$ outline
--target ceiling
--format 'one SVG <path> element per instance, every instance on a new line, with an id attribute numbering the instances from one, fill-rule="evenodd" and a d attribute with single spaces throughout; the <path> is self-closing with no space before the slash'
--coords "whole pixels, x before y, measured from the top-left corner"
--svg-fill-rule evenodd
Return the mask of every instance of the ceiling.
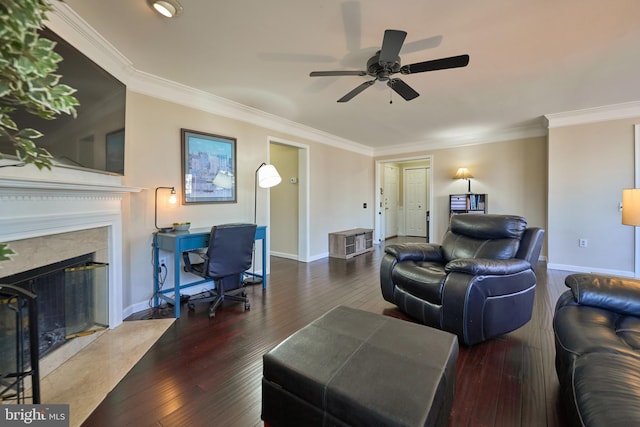
<path id="1" fill-rule="evenodd" d="M 232 1 L 180 0 L 185 11 L 173 20 L 156 15 L 144 0 L 65 0 L 66 4 L 127 58 L 136 70 L 174 81 L 378 150 L 396 146 L 453 144 L 492 139 L 492 135 L 543 134 L 545 115 L 640 100 L 640 0 L 514 0 L 430 0 L 366 1 L 236 0 Z M 421 95 L 407 102 L 380 81 L 346 103 L 335 102 L 371 76 L 309 77 L 311 70 L 366 70 L 366 61 L 380 49 L 385 29 L 405 30 L 408 34 L 400 54 L 402 65 L 463 54 L 471 56 L 468 67 L 399 76 Z"/>

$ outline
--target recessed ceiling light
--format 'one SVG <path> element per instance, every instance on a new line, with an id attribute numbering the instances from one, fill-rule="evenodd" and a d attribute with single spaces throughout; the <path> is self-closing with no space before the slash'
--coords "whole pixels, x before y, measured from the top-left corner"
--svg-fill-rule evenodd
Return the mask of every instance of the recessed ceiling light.
<path id="1" fill-rule="evenodd" d="M 181 14 L 183 9 L 182 5 L 176 0 L 147 0 L 147 2 L 152 9 L 163 16 L 170 18 L 177 16 Z"/>

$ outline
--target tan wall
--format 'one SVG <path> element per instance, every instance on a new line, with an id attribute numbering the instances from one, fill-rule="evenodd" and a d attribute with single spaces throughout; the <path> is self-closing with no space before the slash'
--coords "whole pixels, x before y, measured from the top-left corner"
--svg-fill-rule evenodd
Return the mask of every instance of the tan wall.
<path id="1" fill-rule="evenodd" d="M 618 208 L 622 195 L 622 189 L 634 187 L 634 124 L 640 123 L 640 117 L 635 119 L 617 120 L 549 129 L 549 263 L 553 268 L 582 269 L 586 271 L 610 272 L 616 274 L 627 274 L 634 271 L 634 234 L 633 227 L 621 225 L 621 213 Z M 580 248 L 578 242 L 580 238 L 588 238 L 588 248 Z"/>
<path id="2" fill-rule="evenodd" d="M 402 158 L 413 158 L 429 155 L 433 155 L 432 173 L 434 196 L 434 205 L 431 209 L 434 226 L 432 241 L 440 241 L 448 226 L 449 194 L 463 193 L 467 192 L 467 181 L 452 179 L 458 167 L 468 167 L 474 177 L 471 183 L 472 193 L 488 193 L 488 212 L 495 213 L 523 215 L 527 220 L 529 225 L 546 228 L 547 166 L 547 142 L 545 137 L 523 139 L 448 149 L 434 150 L 406 154 Z M 376 161 L 391 160 L 394 156 L 377 157 Z"/>
<path id="3" fill-rule="evenodd" d="M 178 221 L 190 221 L 194 228 L 229 222 L 244 221 L 253 222 L 255 169 L 268 158 L 270 136 L 296 142 L 308 147 L 310 161 L 309 170 L 309 184 L 311 198 L 309 206 L 309 255 L 311 259 L 325 256 L 328 252 L 328 232 L 357 226 L 373 228 L 373 214 L 371 209 L 362 209 L 362 202 L 373 205 L 373 165 L 371 157 L 294 137 L 237 120 L 230 119 L 136 93 L 130 91 L 127 95 L 127 108 L 125 170 L 123 184 L 148 189 L 135 194 L 123 203 L 124 209 L 123 227 L 125 235 L 123 249 L 125 253 L 124 282 L 131 285 L 124 291 L 124 307 L 147 300 L 152 292 L 151 242 L 154 229 L 154 188 L 160 186 L 175 186 L 179 194 L 181 187 L 181 152 L 180 129 L 183 128 L 237 138 L 237 203 L 221 204 L 181 205 L 171 208 L 162 208 L 158 215 L 159 224 L 163 225 Z M 263 190 L 258 199 L 257 224 L 267 224 L 268 215 L 267 192 Z M 289 237 L 269 230 L 270 243 L 279 246 L 281 238 Z M 167 286 L 172 285 L 173 270 L 169 270 Z"/>

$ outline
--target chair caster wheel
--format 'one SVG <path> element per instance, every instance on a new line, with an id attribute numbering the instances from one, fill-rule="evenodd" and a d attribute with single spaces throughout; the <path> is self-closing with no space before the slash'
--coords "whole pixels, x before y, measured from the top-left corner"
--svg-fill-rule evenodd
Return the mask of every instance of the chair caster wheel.
<path id="1" fill-rule="evenodd" d="M 213 319 L 214 317 L 215 319 L 215 312 L 210 312 L 209 314 L 209 318 Z"/>
<path id="2" fill-rule="evenodd" d="M 187 306 L 190 311 L 194 311 L 195 309 L 195 304 L 193 303 L 188 303 Z"/>
<path id="3" fill-rule="evenodd" d="M 246 302 L 248 303 L 245 303 L 244 308 L 246 310 L 250 310 L 250 303 Z"/>

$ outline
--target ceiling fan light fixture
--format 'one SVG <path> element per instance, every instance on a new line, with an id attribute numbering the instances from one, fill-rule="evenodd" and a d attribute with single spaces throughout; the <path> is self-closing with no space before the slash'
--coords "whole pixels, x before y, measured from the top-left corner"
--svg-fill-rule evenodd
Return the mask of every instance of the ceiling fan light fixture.
<path id="1" fill-rule="evenodd" d="M 181 14 L 183 9 L 182 5 L 176 0 L 147 0 L 148 3 L 153 10 L 165 17 L 172 18 L 177 16 Z"/>

